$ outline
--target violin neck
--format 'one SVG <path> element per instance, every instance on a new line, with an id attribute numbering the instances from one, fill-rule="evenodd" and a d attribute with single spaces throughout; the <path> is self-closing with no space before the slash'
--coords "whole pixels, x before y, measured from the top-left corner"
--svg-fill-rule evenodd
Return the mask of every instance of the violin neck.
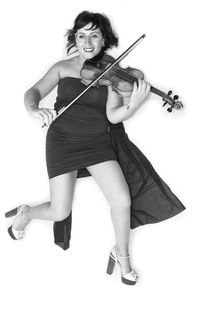
<path id="1" fill-rule="evenodd" d="M 152 86 L 151 85 L 150 91 L 155 94 L 162 97 L 163 98 L 169 99 L 169 95 L 158 89 Z"/>

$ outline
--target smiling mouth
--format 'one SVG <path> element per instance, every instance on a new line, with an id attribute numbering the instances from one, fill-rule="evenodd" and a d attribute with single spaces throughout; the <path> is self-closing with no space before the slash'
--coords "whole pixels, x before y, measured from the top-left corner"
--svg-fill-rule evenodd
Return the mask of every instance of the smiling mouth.
<path id="1" fill-rule="evenodd" d="M 84 48 L 84 51 L 89 53 L 90 52 L 91 52 L 95 49 L 91 48 Z"/>

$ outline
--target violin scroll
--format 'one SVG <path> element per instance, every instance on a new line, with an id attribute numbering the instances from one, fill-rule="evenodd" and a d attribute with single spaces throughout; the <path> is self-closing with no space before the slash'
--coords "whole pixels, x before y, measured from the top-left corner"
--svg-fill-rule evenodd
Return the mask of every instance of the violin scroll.
<path id="1" fill-rule="evenodd" d="M 181 101 L 177 101 L 179 97 L 178 95 L 174 95 L 173 98 L 170 96 L 172 93 L 171 89 L 166 95 L 167 95 L 167 97 L 163 97 L 163 101 L 164 101 L 163 107 L 167 104 L 171 105 L 169 106 L 171 107 L 167 108 L 167 111 L 171 113 L 173 109 L 175 109 L 179 110 L 183 108 L 183 105 Z"/>

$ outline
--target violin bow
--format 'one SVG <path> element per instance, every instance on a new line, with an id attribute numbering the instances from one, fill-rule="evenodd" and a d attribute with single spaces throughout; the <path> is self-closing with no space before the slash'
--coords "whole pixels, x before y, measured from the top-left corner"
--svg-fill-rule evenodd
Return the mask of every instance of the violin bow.
<path id="1" fill-rule="evenodd" d="M 56 117 L 53 121 L 52 120 L 51 126 L 57 118 L 70 106 L 78 99 L 92 86 L 106 73 L 117 63 L 129 53 L 132 49 L 136 47 L 136 46 L 146 35 L 144 34 L 141 36 L 128 48 L 112 63 L 108 65 L 106 69 L 95 79 L 90 83 L 89 83 L 87 87 L 66 106 L 62 107 L 58 112 L 57 116 Z M 46 124 L 45 124 L 41 126 L 43 127 L 42 128 L 46 126 Z"/>

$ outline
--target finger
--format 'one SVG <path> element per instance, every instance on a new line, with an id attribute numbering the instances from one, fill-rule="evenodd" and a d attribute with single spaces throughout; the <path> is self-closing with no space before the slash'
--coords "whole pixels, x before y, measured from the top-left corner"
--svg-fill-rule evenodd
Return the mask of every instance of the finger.
<path id="1" fill-rule="evenodd" d="M 144 84 L 145 86 L 144 82 L 145 81 L 140 79 L 139 84 L 139 89 L 138 90 L 140 91 L 137 91 L 141 94 L 143 94 L 144 88 Z"/>
<path id="2" fill-rule="evenodd" d="M 138 80 L 139 82 L 138 93 L 143 93 L 144 87 L 144 80 L 140 79 Z"/>
<path id="3" fill-rule="evenodd" d="M 48 117 L 49 125 L 52 123 L 53 119 L 53 114 L 49 108 L 46 112 L 46 113 Z"/>
<path id="4" fill-rule="evenodd" d="M 148 95 L 150 90 L 150 87 L 147 83 L 146 85 L 143 96 L 144 98 L 145 99 L 146 99 Z"/>
<path id="5" fill-rule="evenodd" d="M 145 95 L 148 94 L 148 89 L 147 91 L 148 86 L 148 83 L 147 82 L 143 80 L 141 93 Z"/>
<path id="6" fill-rule="evenodd" d="M 146 84 L 144 93 L 147 95 L 149 94 L 150 90 L 150 86 L 147 82 Z"/>
<path id="7" fill-rule="evenodd" d="M 140 83 L 138 78 L 137 81 L 136 80 L 134 85 L 135 85 L 134 91 L 136 95 L 137 94 L 139 89 Z"/>
<path id="8" fill-rule="evenodd" d="M 46 111 L 45 111 L 48 116 L 49 124 L 51 124 L 55 118 L 56 116 L 56 111 L 53 109 L 48 109 L 50 108 L 46 109 Z"/>
<path id="9" fill-rule="evenodd" d="M 148 95 L 150 91 L 151 87 L 149 83 L 146 83 L 146 88 L 145 93 Z"/>
<path id="10" fill-rule="evenodd" d="M 57 115 L 57 114 L 56 110 L 52 109 L 50 109 L 50 110 L 52 114 L 53 120 L 55 120 L 55 119 Z"/>
<path id="11" fill-rule="evenodd" d="M 49 123 L 49 117 L 47 113 L 43 110 L 41 111 L 40 112 L 41 117 L 42 115 L 42 119 L 43 123 L 47 125 L 48 127 Z"/>
<path id="12" fill-rule="evenodd" d="M 53 120 L 53 116 L 52 109 L 46 109 L 48 108 L 44 109 L 44 111 L 48 118 L 48 124 L 50 125 L 51 124 Z"/>
<path id="13" fill-rule="evenodd" d="M 57 114 L 55 110 L 53 109 L 51 109 L 51 113 L 52 113 L 53 120 L 56 118 Z"/>
<path id="14" fill-rule="evenodd" d="M 51 125 L 52 117 L 49 111 L 47 111 L 49 110 L 45 111 L 45 114 L 47 118 L 46 117 L 47 124 L 49 127 L 50 123 Z"/>
<path id="15" fill-rule="evenodd" d="M 36 117 L 39 118 L 40 121 L 42 125 L 42 127 L 46 126 L 46 123 L 44 118 L 42 114 L 40 114 Z"/>
<path id="16" fill-rule="evenodd" d="M 135 93 L 137 90 L 137 82 L 135 81 L 133 85 L 133 89 L 132 94 L 136 94 Z"/>
<path id="17" fill-rule="evenodd" d="M 41 114 L 41 116 L 40 114 L 42 126 L 48 126 L 48 123 L 46 119 L 45 120 L 45 116 Z"/>
<path id="18" fill-rule="evenodd" d="M 54 121 L 57 115 L 57 112 L 53 109 L 49 109 L 51 119 L 51 123 Z"/>

